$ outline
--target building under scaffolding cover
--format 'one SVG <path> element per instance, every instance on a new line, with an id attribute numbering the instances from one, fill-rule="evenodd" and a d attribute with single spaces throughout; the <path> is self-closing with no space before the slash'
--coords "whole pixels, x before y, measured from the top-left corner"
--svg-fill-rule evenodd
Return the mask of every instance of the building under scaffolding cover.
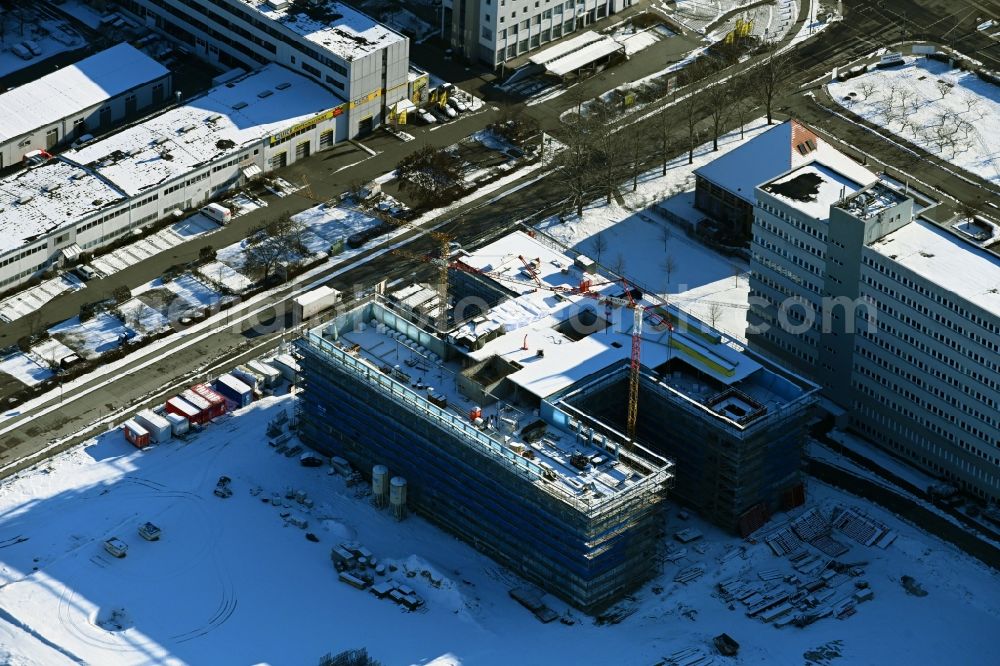
<path id="1" fill-rule="evenodd" d="M 410 287 L 390 295 L 367 297 L 295 342 L 302 362 L 301 439 L 318 450 L 346 458 L 367 476 L 376 464 L 408 479 L 410 507 L 526 578 L 588 612 L 611 604 L 657 572 L 664 540 L 664 500 L 671 485 L 685 486 L 685 501 L 734 528 L 741 512 L 763 503 L 765 515 L 797 483 L 803 425 L 814 388 L 789 375 L 775 373 L 708 329 L 664 308 L 644 333 L 637 441 L 629 443 L 623 431 L 633 315 L 572 291 L 584 279 L 593 283 L 592 292 L 618 296 L 622 287 L 593 274 L 591 261 L 567 254 L 519 232 L 460 258 L 464 269 L 451 271 L 449 331 L 435 330 L 434 290 Z M 691 464 L 691 481 L 673 461 L 674 453 Z M 721 497 L 713 504 L 703 494 Z"/>

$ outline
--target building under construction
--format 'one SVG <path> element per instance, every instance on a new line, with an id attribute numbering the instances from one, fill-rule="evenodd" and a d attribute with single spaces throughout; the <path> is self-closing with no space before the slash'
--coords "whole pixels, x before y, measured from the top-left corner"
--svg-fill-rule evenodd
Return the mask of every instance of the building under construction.
<path id="1" fill-rule="evenodd" d="M 755 359 L 715 332 L 668 309 L 647 303 L 620 283 L 597 274 L 587 257 L 574 257 L 519 232 L 451 262 L 448 319 L 439 316 L 440 293 L 416 286 L 358 301 L 295 343 L 303 361 L 301 439 L 321 451 L 346 458 L 367 476 L 377 464 L 408 480 L 408 506 L 526 578 L 587 612 L 606 606 L 649 579 L 659 568 L 665 525 L 664 498 L 675 480 L 683 500 L 730 529 L 749 516 L 761 522 L 783 499 L 794 502 L 803 427 L 814 387 Z M 630 400 L 632 381 L 638 381 L 638 404 Z"/>

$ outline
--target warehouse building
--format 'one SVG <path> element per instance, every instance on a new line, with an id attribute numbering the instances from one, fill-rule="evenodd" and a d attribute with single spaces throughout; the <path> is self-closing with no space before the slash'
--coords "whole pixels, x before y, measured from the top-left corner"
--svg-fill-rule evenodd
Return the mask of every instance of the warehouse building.
<path id="1" fill-rule="evenodd" d="M 37 150 L 51 150 L 86 135 L 110 130 L 125 119 L 132 118 L 167 101 L 171 93 L 171 73 L 164 67 L 127 43 L 121 43 L 0 95 L 0 169 L 19 164 L 26 153 Z"/>
<path id="2" fill-rule="evenodd" d="M 348 133 L 351 138 L 369 131 L 385 121 L 387 109 L 406 96 L 409 56 L 409 40 L 349 6 L 332 0 L 298 3 L 287 0 L 123 0 L 122 7 L 169 38 L 179 41 L 201 58 L 227 66 L 254 69 L 268 63 L 278 63 L 328 86 L 348 102 Z"/>
<path id="3" fill-rule="evenodd" d="M 52 265 L 73 261 L 82 251 L 93 251 L 114 241 L 129 231 L 172 218 L 178 212 L 196 207 L 252 178 L 331 146 L 347 137 L 346 103 L 321 85 L 274 63 L 125 130 L 0 181 L 0 291 L 15 287 Z"/>
<path id="4" fill-rule="evenodd" d="M 804 424 L 816 388 L 745 353 L 710 329 L 664 309 L 643 334 L 638 436 L 634 441 L 625 436 L 626 383 L 630 365 L 632 311 L 606 308 L 600 297 L 621 290 L 609 281 L 585 293 L 578 290 L 581 281 L 602 282 L 587 271 L 590 265 L 519 231 L 453 263 L 447 331 L 436 328 L 441 300 L 437 290 L 416 286 L 358 302 L 296 343 L 302 362 L 301 438 L 315 449 L 346 458 L 366 475 L 378 464 L 407 479 L 411 507 L 529 580 L 589 612 L 614 602 L 655 574 L 663 542 L 663 499 L 672 484 L 678 497 L 729 529 L 753 529 L 784 503 L 801 502 L 799 463 Z"/>
<path id="5" fill-rule="evenodd" d="M 827 397 L 845 410 L 846 424 L 898 456 L 981 497 L 1000 500 L 1000 295 L 1000 257 L 983 247 L 1000 238 L 998 227 L 982 221 L 945 228 L 916 215 L 914 196 L 904 188 L 880 180 L 868 186 L 822 164 L 804 165 L 757 187 L 748 338 L 752 346 L 798 368 L 818 381 Z"/>

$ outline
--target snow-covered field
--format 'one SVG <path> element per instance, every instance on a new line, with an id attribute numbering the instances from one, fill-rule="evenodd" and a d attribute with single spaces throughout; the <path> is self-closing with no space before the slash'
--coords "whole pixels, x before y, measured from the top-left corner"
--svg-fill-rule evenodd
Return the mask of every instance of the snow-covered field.
<path id="1" fill-rule="evenodd" d="M 805 628 L 775 628 L 727 607 L 714 590 L 717 582 L 738 578 L 760 583 L 759 572 L 792 572 L 789 560 L 772 555 L 767 546 L 730 537 L 694 518 L 683 522 L 671 511 L 666 533 L 690 526 L 705 532 L 705 540 L 686 547 L 687 554 L 663 565 L 663 573 L 617 607 L 622 622 L 602 625 L 548 597 L 547 601 L 570 623 L 542 624 L 506 594 L 518 579 L 476 551 L 413 515 L 400 524 L 323 468 L 305 468 L 266 445 L 265 427 L 281 411 L 291 412 L 293 397 L 270 397 L 209 427 L 186 442 L 170 442 L 138 453 L 117 429 L 0 484 L 0 662 L 15 664 L 314 664 L 322 654 L 363 647 L 386 665 L 651 664 L 688 647 L 711 653 L 710 638 L 724 631 L 740 642 L 739 664 L 992 664 L 994 635 L 1000 627 L 1000 575 L 878 508 L 864 509 L 900 535 L 886 550 L 858 545 L 839 532 L 834 535 L 851 549 L 840 561 L 867 561 L 861 578 L 874 590 L 874 599 L 858 605 L 856 614 L 843 620 L 827 618 Z M 339 582 L 328 555 L 331 547 L 349 539 L 360 542 L 426 600 L 426 609 L 414 613 Z M 810 504 L 823 510 L 860 504 L 859 499 L 810 479 L 807 492 Z M 128 556 L 114 560 L 100 545 L 114 535 L 128 543 Z M 160 542 L 145 542 L 135 529 L 148 519 L 164 530 Z M 687 584 L 674 583 L 676 572 L 695 564 L 705 567 L 705 575 Z M 234 495 L 226 500 L 211 495 L 218 476 L 231 476 Z M 899 579 L 911 575 L 928 593 L 924 598 L 907 594 Z M 302 490 L 314 504 L 313 508 L 284 498 L 288 489 Z M 308 520 L 306 531 L 292 526 L 281 515 Z M 835 589 L 847 597 L 856 590 L 851 578 Z M 304 539 L 304 531 L 316 534 L 319 544 Z"/>
<path id="2" fill-rule="evenodd" d="M 694 187 L 693 171 L 769 129 L 762 119 L 750 122 L 743 141 L 737 131 L 720 138 L 718 152 L 712 152 L 710 142 L 696 148 L 693 165 L 688 165 L 686 153 L 669 162 L 666 177 L 658 167 L 642 175 L 636 193 L 631 193 L 631 183 L 624 183 L 621 188 L 626 207 L 613 202 L 607 206 L 602 199 L 586 206 L 582 220 L 571 214 L 563 223 L 556 216 L 543 221 L 539 228 L 562 243 L 623 274 L 647 292 L 657 294 L 697 318 L 738 340 L 745 340 L 749 288 L 746 276 L 748 265 L 743 259 L 725 256 L 687 237 L 682 230 L 663 219 L 650 208 L 652 204 L 668 199 L 670 208 L 690 216 L 692 222 L 697 222 L 703 215 L 692 210 L 687 202 Z"/>
<path id="3" fill-rule="evenodd" d="M 38 285 L 24 290 L 7 298 L 0 302 L 0 322 L 10 322 L 31 314 L 62 293 L 83 289 L 85 285 L 74 275 L 68 273 L 45 281 Z"/>
<path id="4" fill-rule="evenodd" d="M 54 374 L 50 367 L 33 356 L 19 351 L 0 358 L 0 371 L 13 377 L 27 386 L 33 386 L 49 378 Z"/>
<path id="5" fill-rule="evenodd" d="M 77 354 L 84 358 L 91 359 L 96 358 L 102 354 L 117 348 L 125 337 L 130 337 L 134 334 L 121 320 L 107 312 L 102 312 L 83 322 L 77 316 L 53 326 L 48 331 L 51 336 L 71 349 Z"/>
<path id="6" fill-rule="evenodd" d="M 979 79 L 974 73 L 950 70 L 946 64 L 924 58 L 909 59 L 905 66 L 871 71 L 846 81 L 828 83 L 828 91 L 838 103 L 866 120 L 882 127 L 929 152 L 993 183 L 1000 183 L 1000 143 L 996 139 L 1000 132 L 1000 87 Z"/>

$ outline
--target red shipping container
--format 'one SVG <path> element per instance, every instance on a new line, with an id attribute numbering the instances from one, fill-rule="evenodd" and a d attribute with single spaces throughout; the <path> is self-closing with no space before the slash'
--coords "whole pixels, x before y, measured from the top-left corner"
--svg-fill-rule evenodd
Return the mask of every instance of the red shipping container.
<path id="1" fill-rule="evenodd" d="M 228 406 L 226 398 L 206 384 L 197 384 L 191 388 L 196 393 L 210 403 L 209 413 L 211 419 L 222 415 L 227 412 Z"/>
<path id="2" fill-rule="evenodd" d="M 208 419 L 208 415 L 206 411 L 196 406 L 179 396 L 169 399 L 166 403 L 166 410 L 167 412 L 179 415 L 187 419 L 190 423 L 197 424 L 204 424 Z"/>
<path id="3" fill-rule="evenodd" d="M 149 445 L 150 439 L 150 433 L 144 428 L 133 420 L 128 420 L 122 425 L 126 440 L 133 444 L 137 448 L 143 448 Z"/>

